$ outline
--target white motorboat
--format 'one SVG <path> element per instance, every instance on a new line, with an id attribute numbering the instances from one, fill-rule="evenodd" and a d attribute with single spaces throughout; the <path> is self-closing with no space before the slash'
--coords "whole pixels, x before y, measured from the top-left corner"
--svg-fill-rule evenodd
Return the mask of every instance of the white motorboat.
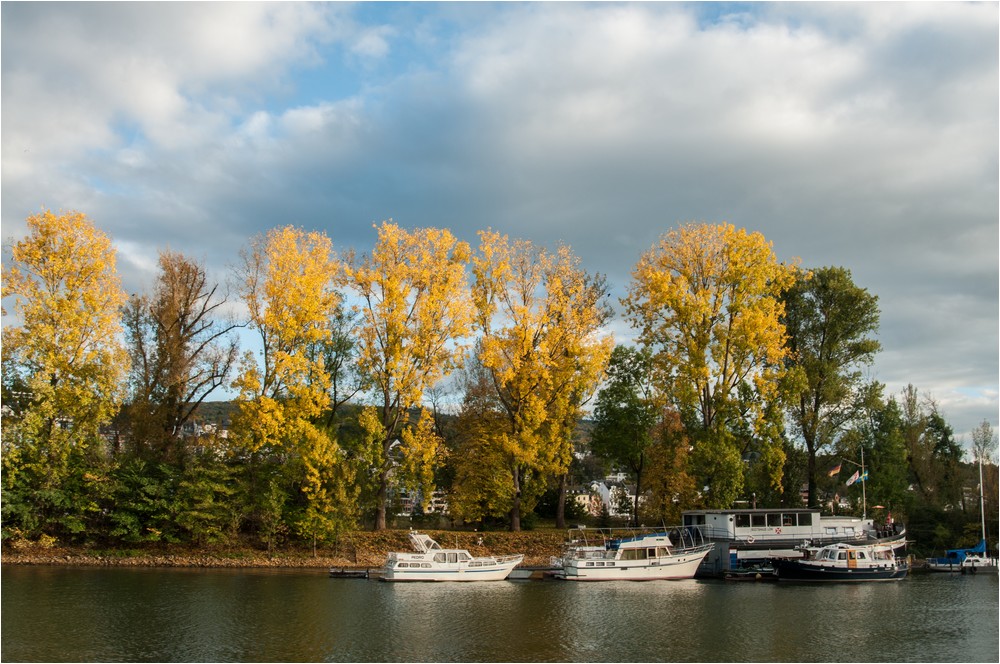
<path id="1" fill-rule="evenodd" d="M 466 549 L 445 549 L 427 535 L 417 532 L 410 532 L 409 538 L 414 548 L 413 552 L 390 552 L 383 567 L 382 579 L 386 581 L 496 581 L 506 579 L 514 568 L 523 560 L 523 554 L 499 556 L 473 557 Z"/>
<path id="2" fill-rule="evenodd" d="M 643 533 L 633 529 L 599 529 L 593 532 L 582 528 L 573 531 L 561 558 L 553 559 L 553 564 L 559 567 L 556 578 L 579 581 L 620 580 L 663 580 L 692 578 L 713 544 L 704 542 L 699 529 L 692 527 L 680 527 L 669 530 Z"/>

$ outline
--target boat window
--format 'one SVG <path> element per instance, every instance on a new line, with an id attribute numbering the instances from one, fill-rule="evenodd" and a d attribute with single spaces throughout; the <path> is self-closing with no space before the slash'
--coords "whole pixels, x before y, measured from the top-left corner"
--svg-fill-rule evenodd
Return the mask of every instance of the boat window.
<path id="1" fill-rule="evenodd" d="M 615 562 L 611 561 L 607 563 L 607 566 L 612 567 L 610 566 L 615 566 Z"/>
<path id="2" fill-rule="evenodd" d="M 430 568 L 432 564 L 428 563 L 421 563 L 420 566 L 422 568 Z"/>
<path id="3" fill-rule="evenodd" d="M 458 561 L 458 554 L 456 553 L 449 553 L 447 554 L 448 562 L 451 563 L 457 563 Z"/>
<path id="4" fill-rule="evenodd" d="M 761 514 L 751 514 L 752 525 L 756 527 L 762 527 L 766 526 L 766 519 L 765 515 Z"/>
<path id="5" fill-rule="evenodd" d="M 825 529 L 825 534 L 829 536 L 833 536 L 836 535 L 836 531 L 837 531 L 836 527 L 828 526 Z"/>
<path id="6" fill-rule="evenodd" d="M 838 557 L 839 560 L 846 560 L 847 557 L 845 552 L 839 552 Z"/>
<path id="7" fill-rule="evenodd" d="M 459 554 L 459 560 L 462 561 L 466 561 L 470 560 L 470 556 L 464 552 Z"/>
<path id="8" fill-rule="evenodd" d="M 798 526 L 812 526 L 813 518 L 813 513 L 799 513 L 798 516 Z"/>
<path id="9" fill-rule="evenodd" d="M 735 527 L 750 527 L 750 514 L 736 514 L 735 517 Z"/>
<path id="10" fill-rule="evenodd" d="M 621 553 L 621 560 L 640 560 L 646 558 L 646 549 L 624 549 Z"/>
<path id="11" fill-rule="evenodd" d="M 434 555 L 434 561 L 437 562 L 446 562 L 446 554 L 442 553 L 438 553 Z"/>
<path id="12" fill-rule="evenodd" d="M 397 566 L 398 568 L 402 568 L 409 567 L 409 563 L 404 562 L 400 562 Z"/>
<path id="13" fill-rule="evenodd" d="M 670 552 L 668 548 L 664 547 L 661 547 L 657 549 L 657 555 L 660 557 L 670 556 Z"/>
<path id="14" fill-rule="evenodd" d="M 866 553 L 862 551 L 858 551 L 860 552 L 857 552 L 857 558 L 860 560 L 867 559 Z"/>
<path id="15" fill-rule="evenodd" d="M 782 526 L 796 526 L 796 519 L 795 514 L 782 514 Z"/>
<path id="16" fill-rule="evenodd" d="M 655 548 L 649 548 L 651 549 L 647 549 L 647 558 L 653 558 L 657 557 L 657 549 Z"/>
<path id="17" fill-rule="evenodd" d="M 767 516 L 767 527 L 777 527 L 781 526 L 781 513 L 768 513 Z"/>
<path id="18" fill-rule="evenodd" d="M 604 562 L 598 562 L 595 564 L 597 567 L 601 567 L 605 566 L 605 564 Z"/>
<path id="19" fill-rule="evenodd" d="M 585 566 L 588 567 L 593 567 L 594 565 L 594 563 L 592 562 L 587 562 Z"/>

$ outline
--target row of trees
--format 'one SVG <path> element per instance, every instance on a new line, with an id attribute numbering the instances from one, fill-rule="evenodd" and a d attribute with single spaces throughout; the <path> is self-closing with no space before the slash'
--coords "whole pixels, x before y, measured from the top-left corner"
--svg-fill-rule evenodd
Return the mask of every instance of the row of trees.
<path id="1" fill-rule="evenodd" d="M 125 297 L 116 275 L 114 247 L 83 214 L 43 212 L 28 219 L 29 235 L 11 246 L 11 265 L 4 269 L 3 297 L 12 299 L 19 324 L 3 328 L 3 537 L 209 542 L 248 533 L 270 547 L 290 535 L 318 544 L 365 520 L 378 529 L 388 526 L 392 495 L 405 488 L 429 501 L 436 487 L 447 488 L 452 517 L 477 524 L 501 518 L 516 531 L 547 491 L 556 495 L 556 521 L 563 523 L 580 420 L 597 387 L 592 448 L 603 457 L 633 471 L 640 489 L 648 485 L 647 518 L 675 518 L 682 507 L 726 507 L 750 494 L 776 505 L 798 501 L 798 480 L 806 479 L 810 505 L 818 502 L 823 453 L 851 454 L 865 445 L 875 487 L 879 454 L 894 458 L 882 426 L 896 404 L 860 373 L 877 352 L 878 302 L 838 267 L 810 272 L 778 262 L 764 237 L 726 225 L 689 224 L 667 234 L 639 260 L 623 307 L 637 334 L 637 347 L 616 347 L 604 331 L 613 314 L 604 277 L 586 272 L 568 246 L 550 250 L 486 230 L 476 251 L 441 228 L 407 230 L 385 221 L 369 254 L 337 253 L 327 235 L 286 226 L 255 237 L 241 252 L 229 293 L 208 279 L 204 266 L 176 252 L 162 251 L 153 292 Z M 911 478 L 942 506 L 955 504 L 959 472 L 939 479 L 940 455 L 962 456 L 939 413 L 924 414 L 916 404 L 920 441 L 933 429 L 942 434 L 927 459 L 925 442 L 910 447 L 884 501 L 905 510 Z M 228 439 L 182 435 L 208 397 L 225 385 L 238 393 Z M 461 405 L 455 418 L 445 419 L 437 407 L 444 380 L 460 376 Z M 244 326 L 258 338 L 253 350 L 241 351 L 235 331 Z M 243 310 L 238 322 L 223 312 Z M 955 483 L 945 500 L 940 486 Z M 904 400 L 900 421 L 911 415 Z"/>

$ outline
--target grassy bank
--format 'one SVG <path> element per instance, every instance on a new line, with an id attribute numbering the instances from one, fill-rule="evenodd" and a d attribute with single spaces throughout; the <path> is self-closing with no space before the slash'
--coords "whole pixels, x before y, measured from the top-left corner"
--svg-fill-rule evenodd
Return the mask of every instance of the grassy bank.
<path id="1" fill-rule="evenodd" d="M 376 567 L 382 565 L 389 551 L 407 551 L 411 548 L 405 530 L 388 530 L 379 532 L 359 531 L 344 535 L 335 545 L 318 547 L 314 556 L 311 548 L 282 548 L 269 552 L 246 546 L 213 546 L 200 548 L 172 545 L 148 545 L 141 547 L 114 549 L 87 547 L 42 546 L 36 543 L 20 542 L 5 544 L 0 561 L 6 565 L 60 565 L 146 567 L 255 568 L 283 568 Z M 560 552 L 565 535 L 564 531 L 548 530 L 513 533 L 505 532 L 468 532 L 424 530 L 444 547 L 468 549 L 473 555 L 525 553 L 524 565 L 543 565 Z"/>

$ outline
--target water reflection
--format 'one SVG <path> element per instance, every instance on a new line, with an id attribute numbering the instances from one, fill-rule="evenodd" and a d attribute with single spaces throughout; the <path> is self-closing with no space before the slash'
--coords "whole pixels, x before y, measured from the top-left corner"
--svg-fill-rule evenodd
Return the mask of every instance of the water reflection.
<path id="1" fill-rule="evenodd" d="M 690 581 L 573 583 L 551 581 L 391 584 L 372 581 L 328 578 L 321 572 L 33 568 L 3 567 L 0 652 L 3 661 L 781 661 L 998 661 L 998 579 L 947 575 L 915 576 L 898 583 L 824 586 Z"/>

